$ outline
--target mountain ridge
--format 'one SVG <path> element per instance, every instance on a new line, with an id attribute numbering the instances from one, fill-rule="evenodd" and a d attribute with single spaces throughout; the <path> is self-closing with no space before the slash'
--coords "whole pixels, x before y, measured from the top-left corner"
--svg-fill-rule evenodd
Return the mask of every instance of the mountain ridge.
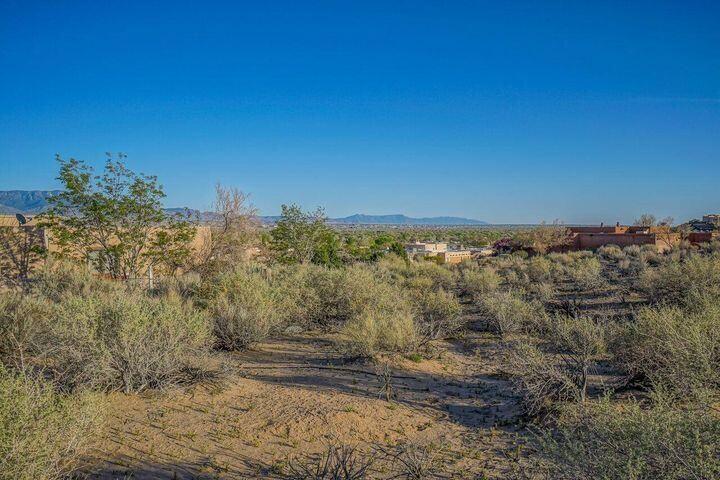
<path id="1" fill-rule="evenodd" d="M 346 217 L 328 218 L 328 223 L 339 225 L 486 225 L 489 223 L 483 221 L 461 217 L 451 216 L 421 217 L 412 217 L 400 214 L 372 215 L 357 213 Z M 13 214 L 17 213 L 32 214 L 38 214 L 45 210 L 48 204 L 47 200 L 51 195 L 59 193 L 59 190 L 10 190 L 0 191 L 0 214 Z M 179 213 L 188 211 L 202 219 L 211 218 L 212 212 L 202 212 L 198 210 L 174 207 L 164 209 L 169 213 Z M 274 223 L 281 217 L 277 216 L 259 216 L 264 223 Z"/>

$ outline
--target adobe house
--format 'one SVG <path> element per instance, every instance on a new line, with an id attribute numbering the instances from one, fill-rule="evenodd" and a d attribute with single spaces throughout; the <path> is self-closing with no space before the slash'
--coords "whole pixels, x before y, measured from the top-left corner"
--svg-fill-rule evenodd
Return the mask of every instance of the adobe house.
<path id="1" fill-rule="evenodd" d="M 8 255 L 7 249 L 15 248 L 10 240 L 14 238 L 18 235 L 25 232 L 30 234 L 30 238 L 34 245 L 50 253 L 58 253 L 60 249 L 56 242 L 53 241 L 52 235 L 48 228 L 44 227 L 38 225 L 37 217 L 27 217 L 27 222 L 22 226 L 14 215 L 0 215 L 0 255 Z M 195 227 L 195 236 L 190 242 L 189 246 L 194 255 L 202 255 L 204 251 L 209 244 L 211 239 L 211 231 L 209 227 L 201 225 Z M 2 264 L 2 258 L 0 258 L 0 267 Z M 89 255 L 94 255 L 91 251 Z"/>
<path id="2" fill-rule="evenodd" d="M 660 254 L 669 250 L 680 241 L 680 234 L 672 232 L 669 226 L 654 226 L 650 227 L 634 226 L 623 226 L 618 223 L 614 226 L 608 227 L 603 225 L 593 226 L 569 227 L 568 232 L 570 236 L 572 250 L 593 250 L 606 245 L 615 245 L 622 248 L 633 245 L 653 245 Z"/>

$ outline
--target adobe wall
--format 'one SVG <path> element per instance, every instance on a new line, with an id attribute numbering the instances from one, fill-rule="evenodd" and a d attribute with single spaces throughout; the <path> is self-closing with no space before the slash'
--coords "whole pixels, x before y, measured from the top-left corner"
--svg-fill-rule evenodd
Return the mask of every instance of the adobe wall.
<path id="1" fill-rule="evenodd" d="M 575 236 L 575 248 L 581 250 L 593 250 L 606 245 L 616 245 L 622 248 L 634 245 L 654 245 L 660 253 L 669 250 L 679 239 L 679 234 L 666 234 L 660 235 L 652 233 L 610 233 L 606 234 L 580 233 Z"/>
<path id="2" fill-rule="evenodd" d="M 720 232 L 692 232 L 688 234 L 688 241 L 695 245 L 703 243 L 708 243 L 714 240 L 720 240 Z"/>
<path id="3" fill-rule="evenodd" d="M 568 227 L 568 230 L 572 233 L 602 233 L 606 234 L 615 233 L 624 233 L 629 228 L 625 226 L 574 226 L 572 227 Z"/>

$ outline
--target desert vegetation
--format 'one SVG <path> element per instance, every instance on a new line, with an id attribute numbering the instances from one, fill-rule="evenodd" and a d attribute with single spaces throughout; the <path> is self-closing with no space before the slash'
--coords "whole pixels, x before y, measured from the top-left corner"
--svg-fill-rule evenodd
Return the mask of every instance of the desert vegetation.
<path id="1" fill-rule="evenodd" d="M 205 220 L 167 215 L 160 206 L 164 193 L 155 178 L 131 173 L 120 160 L 110 159 L 99 177 L 80 161 L 59 161 L 64 189 L 42 220 L 62 248 L 51 252 L 29 251 L 20 264 L 7 258 L 0 298 L 0 478 L 57 479 L 75 474 L 111 478 L 118 472 L 97 466 L 111 463 L 125 475 L 156 461 L 145 477 L 163 474 L 192 478 L 211 466 L 217 479 L 242 475 L 285 478 L 434 478 L 454 474 L 480 478 L 637 479 L 711 479 L 720 476 L 720 381 L 720 258 L 717 245 L 681 245 L 664 255 L 646 248 L 606 246 L 595 252 L 548 253 L 548 246 L 559 237 L 559 224 L 516 232 L 518 244 L 534 248 L 450 266 L 407 258 L 402 247 L 405 233 L 338 231 L 327 225 L 322 209 L 306 212 L 296 205 L 283 206 L 281 218 L 271 227 L 261 226 L 246 194 L 218 185 L 214 210 Z M 153 448 L 171 448 L 144 435 L 146 427 L 167 433 L 172 443 L 200 448 L 222 435 L 260 455 L 256 463 L 230 466 L 232 458 L 193 465 L 163 461 Z M 131 411 L 143 420 L 132 434 L 143 454 L 136 462 L 113 457 L 114 450 L 92 450 L 93 443 L 114 441 L 132 420 Z M 171 433 L 171 421 L 184 404 L 186 398 L 193 415 L 212 416 L 196 430 Z M 193 249 L 192 242 L 201 226 L 210 230 L 207 242 Z M 312 452 L 300 454 L 297 437 L 311 440 Z M 29 242 L 23 237 L 5 247 L 23 249 Z M 323 428 L 307 426 L 313 417 L 324 417 Z M 376 433 L 373 422 L 383 421 L 394 425 Z M 152 282 L 141 281 L 151 267 L 156 272 Z M 337 419 L 355 415 L 350 428 Z M 246 397 L 237 392 L 247 388 L 260 393 Z M 474 235 L 444 232 L 451 239 Z M 265 373 L 282 367 L 287 376 Z M 417 443 L 426 430 L 434 436 Z"/>

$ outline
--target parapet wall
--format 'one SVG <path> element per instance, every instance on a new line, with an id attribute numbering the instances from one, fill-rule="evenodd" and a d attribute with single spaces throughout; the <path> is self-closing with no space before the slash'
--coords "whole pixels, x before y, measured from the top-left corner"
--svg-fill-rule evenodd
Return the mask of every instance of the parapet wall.
<path id="1" fill-rule="evenodd" d="M 574 238 L 574 248 L 580 250 L 593 250 L 606 245 L 616 245 L 622 248 L 634 245 L 654 245 L 660 253 L 672 248 L 675 243 L 679 241 L 679 235 L 671 233 L 658 234 L 654 233 L 577 233 Z"/>

